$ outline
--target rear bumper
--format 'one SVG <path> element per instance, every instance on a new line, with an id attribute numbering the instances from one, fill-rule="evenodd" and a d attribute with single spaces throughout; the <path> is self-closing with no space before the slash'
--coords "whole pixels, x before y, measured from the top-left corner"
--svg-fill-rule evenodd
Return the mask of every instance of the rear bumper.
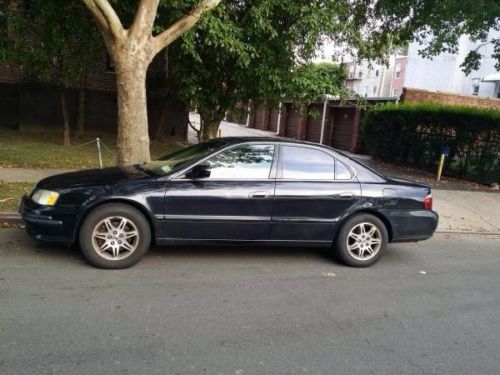
<path id="1" fill-rule="evenodd" d="M 40 205 L 34 202 L 29 197 L 24 196 L 21 201 L 19 212 L 25 224 L 27 233 L 34 239 L 38 241 L 70 244 L 74 242 L 74 230 L 76 223 L 77 213 L 73 210 L 64 209 Z"/>
<path id="2" fill-rule="evenodd" d="M 378 211 L 385 216 L 390 222 L 392 230 L 392 242 L 411 242 L 424 240 L 432 237 L 437 227 L 439 218 L 438 214 L 431 210 L 394 209 L 383 209 Z"/>

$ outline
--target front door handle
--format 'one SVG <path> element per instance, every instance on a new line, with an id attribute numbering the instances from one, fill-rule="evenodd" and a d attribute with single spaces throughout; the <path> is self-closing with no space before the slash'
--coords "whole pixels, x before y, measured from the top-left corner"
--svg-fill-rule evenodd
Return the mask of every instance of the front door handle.
<path id="1" fill-rule="evenodd" d="M 249 194 L 249 197 L 252 198 L 256 198 L 261 199 L 269 197 L 270 193 L 265 191 L 256 191 L 258 192 L 253 192 Z"/>

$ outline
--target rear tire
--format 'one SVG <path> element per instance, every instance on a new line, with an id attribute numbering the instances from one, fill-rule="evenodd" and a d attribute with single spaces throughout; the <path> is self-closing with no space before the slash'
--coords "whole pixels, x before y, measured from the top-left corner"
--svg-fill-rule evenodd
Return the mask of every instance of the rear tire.
<path id="1" fill-rule="evenodd" d="M 86 217 L 80 230 L 79 239 L 80 247 L 84 256 L 88 262 L 97 267 L 108 269 L 121 269 L 130 267 L 138 262 L 149 249 L 151 241 L 151 229 L 148 221 L 140 211 L 126 204 L 106 204 L 95 209 Z"/>
<path id="2" fill-rule="evenodd" d="M 335 246 L 340 260 L 345 264 L 352 267 L 369 267 L 378 261 L 383 254 L 387 245 L 389 237 L 387 229 L 385 225 L 380 219 L 373 215 L 369 214 L 359 214 L 350 218 L 343 224 L 336 237 Z"/>

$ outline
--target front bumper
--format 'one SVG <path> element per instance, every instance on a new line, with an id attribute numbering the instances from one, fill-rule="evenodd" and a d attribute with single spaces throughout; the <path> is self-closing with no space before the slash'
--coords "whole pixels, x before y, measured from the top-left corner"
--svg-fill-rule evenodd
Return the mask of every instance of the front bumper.
<path id="1" fill-rule="evenodd" d="M 74 209 L 39 205 L 31 200 L 28 196 L 23 196 L 20 203 L 19 212 L 25 224 L 27 233 L 34 239 L 38 241 L 70 244 L 74 242 L 75 238 L 75 231 L 78 214 Z"/>
<path id="2" fill-rule="evenodd" d="M 392 242 L 410 242 L 424 240 L 432 237 L 437 227 L 439 218 L 438 214 L 434 211 L 430 210 L 398 209 L 383 209 L 379 211 L 389 220 L 392 230 Z"/>

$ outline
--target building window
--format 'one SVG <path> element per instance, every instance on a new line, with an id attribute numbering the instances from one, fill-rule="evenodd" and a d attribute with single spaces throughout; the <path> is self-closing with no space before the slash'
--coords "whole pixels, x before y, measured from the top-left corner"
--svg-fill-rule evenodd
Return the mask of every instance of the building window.
<path id="1" fill-rule="evenodd" d="M 354 65 L 350 65 L 349 68 L 349 78 L 354 78 L 355 74 L 355 67 Z"/>
<path id="2" fill-rule="evenodd" d="M 486 43 L 488 40 L 488 32 L 484 32 L 481 36 L 481 41 L 482 43 Z"/>
<path id="3" fill-rule="evenodd" d="M 475 78 L 473 79 L 472 80 L 472 95 L 474 96 L 478 96 L 479 92 L 479 86 L 480 80 L 479 78 Z"/>
<path id="4" fill-rule="evenodd" d="M 380 70 L 376 70 L 375 72 L 375 76 L 378 77 L 379 77 L 380 72 L 378 71 Z"/>
<path id="5" fill-rule="evenodd" d="M 358 73 L 358 78 L 362 78 L 363 76 L 363 72 L 360 70 Z"/>
<path id="6" fill-rule="evenodd" d="M 369 90 L 368 86 L 364 86 L 363 90 L 363 94 L 365 98 L 366 97 L 368 96 L 368 92 Z"/>
<path id="7" fill-rule="evenodd" d="M 400 77 L 401 69 L 401 65 L 399 62 L 397 65 L 396 63 L 395 70 L 395 78 L 399 78 Z"/>
<path id="8" fill-rule="evenodd" d="M 392 91 L 392 95 L 393 97 L 397 97 L 398 95 L 398 89 L 393 89 Z"/>
<path id="9" fill-rule="evenodd" d="M 372 94 L 375 95 L 376 95 L 377 91 L 377 86 L 373 86 Z"/>

